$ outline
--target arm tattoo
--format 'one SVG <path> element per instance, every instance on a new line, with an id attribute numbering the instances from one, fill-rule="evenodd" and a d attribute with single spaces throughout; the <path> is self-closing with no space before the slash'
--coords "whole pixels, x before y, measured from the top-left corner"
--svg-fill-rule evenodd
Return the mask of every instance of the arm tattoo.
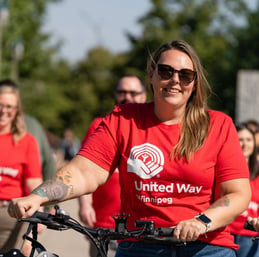
<path id="1" fill-rule="evenodd" d="M 71 172 L 62 170 L 61 170 L 56 173 L 54 178 L 46 181 L 38 187 L 31 192 L 41 197 L 46 197 L 52 202 L 60 201 L 64 200 L 68 193 L 71 195 L 73 194 L 73 186 L 70 184 L 71 180 Z"/>
<path id="2" fill-rule="evenodd" d="M 226 196 L 223 197 L 219 199 L 210 206 L 209 209 L 220 207 L 228 207 L 230 205 L 230 201 L 228 197 Z"/>

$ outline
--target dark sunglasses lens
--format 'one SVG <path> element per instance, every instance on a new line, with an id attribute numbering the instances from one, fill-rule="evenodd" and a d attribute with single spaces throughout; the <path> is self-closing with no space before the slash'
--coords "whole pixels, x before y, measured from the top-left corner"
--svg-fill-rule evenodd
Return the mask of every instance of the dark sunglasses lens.
<path id="1" fill-rule="evenodd" d="M 196 74 L 196 72 L 188 69 L 183 69 L 179 71 L 176 71 L 173 67 L 169 66 L 168 65 L 158 64 L 158 73 L 161 78 L 162 79 L 167 80 L 171 79 L 175 72 L 178 72 L 179 74 L 180 81 L 185 84 L 188 84 L 192 82 L 195 78 Z"/>
<path id="2" fill-rule="evenodd" d="M 158 66 L 158 72 L 159 76 L 163 79 L 168 80 L 172 77 L 174 73 L 174 69 L 169 66 L 159 65 Z"/>
<path id="3" fill-rule="evenodd" d="M 191 83 L 195 78 L 195 72 L 187 69 L 182 69 L 184 70 L 180 70 L 179 73 L 180 81 L 186 84 Z"/>

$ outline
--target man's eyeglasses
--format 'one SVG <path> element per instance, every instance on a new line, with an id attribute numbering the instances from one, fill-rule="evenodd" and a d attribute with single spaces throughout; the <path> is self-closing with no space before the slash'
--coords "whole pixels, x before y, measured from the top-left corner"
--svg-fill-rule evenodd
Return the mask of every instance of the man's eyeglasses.
<path id="1" fill-rule="evenodd" d="M 0 104 L 0 109 L 1 111 L 5 108 L 7 112 L 10 112 L 18 108 L 17 107 L 17 106 L 8 105 Z"/>
<path id="2" fill-rule="evenodd" d="M 184 84 L 188 84 L 192 82 L 196 77 L 197 74 L 196 71 L 194 71 L 190 69 L 185 69 L 177 70 L 170 66 L 171 65 L 161 64 L 157 64 L 157 68 L 158 72 L 159 75 L 162 80 L 168 80 L 172 78 L 175 72 L 177 72 L 179 76 L 180 82 L 182 82 Z"/>
<path id="3" fill-rule="evenodd" d="M 143 93 L 143 91 L 138 91 L 140 92 L 136 91 L 132 91 L 122 90 L 117 90 L 115 91 L 118 95 L 125 96 L 127 95 L 125 94 L 129 94 L 133 97 L 137 96 Z"/>

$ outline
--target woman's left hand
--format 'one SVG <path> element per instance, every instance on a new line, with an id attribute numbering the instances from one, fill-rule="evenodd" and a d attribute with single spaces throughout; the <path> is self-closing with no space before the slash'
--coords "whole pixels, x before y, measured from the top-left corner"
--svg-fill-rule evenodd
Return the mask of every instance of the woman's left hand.
<path id="1" fill-rule="evenodd" d="M 207 229 L 205 224 L 202 223 L 202 222 L 195 218 L 191 218 L 193 219 L 186 220 L 179 222 L 175 228 L 173 236 L 178 239 L 185 242 L 188 241 L 194 241 L 198 239 L 200 235 L 205 234 L 206 230 Z"/>

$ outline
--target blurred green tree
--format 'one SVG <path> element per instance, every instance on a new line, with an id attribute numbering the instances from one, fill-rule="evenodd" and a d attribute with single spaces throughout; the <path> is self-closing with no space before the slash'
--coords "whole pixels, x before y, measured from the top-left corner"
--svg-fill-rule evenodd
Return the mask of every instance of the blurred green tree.
<path id="1" fill-rule="evenodd" d="M 234 61 L 232 62 L 236 71 L 240 69 L 250 69 L 259 70 L 259 46 L 258 42 L 259 34 L 259 1 L 257 4 L 251 8 L 246 12 L 246 17 L 243 27 L 233 30 L 233 34 L 235 35 L 234 49 L 233 53 Z"/>
<path id="2" fill-rule="evenodd" d="M 234 119 L 236 74 L 239 68 L 258 68 L 258 37 L 259 9 L 249 9 L 247 0 L 220 0 L 216 1 L 206 0 L 150 0 L 152 6 L 138 21 L 142 29 L 140 36 L 136 36 L 127 31 L 127 37 L 130 43 L 130 50 L 116 54 L 101 46 L 95 47 L 88 51 L 82 59 L 72 65 L 66 60 L 57 58 L 57 54 L 63 42 L 59 41 L 50 45 L 51 33 L 41 31 L 46 18 L 46 9 L 49 4 L 59 4 L 61 0 L 32 0 L 14 1 L 9 0 L 8 4 L 10 14 L 8 22 L 2 30 L 2 53 L 1 72 L 2 78 L 13 77 L 21 87 L 24 110 L 38 118 L 43 124 L 45 128 L 61 137 L 65 127 L 71 127 L 80 138 L 82 138 L 88 126 L 94 117 L 106 114 L 114 106 L 113 95 L 114 85 L 120 77 L 126 74 L 137 74 L 145 83 L 146 77 L 146 64 L 150 54 L 162 43 L 173 39 L 180 38 L 189 42 L 197 51 L 208 74 L 208 78 L 215 93 L 210 99 L 210 107 L 229 113 Z M 22 42 L 24 49 L 22 58 L 16 63 L 18 69 L 14 67 L 14 45 L 18 42 Z"/>
<path id="3" fill-rule="evenodd" d="M 234 116 L 234 108 L 233 101 L 235 98 L 235 81 L 236 71 L 233 67 L 233 48 L 236 40 L 231 32 L 240 29 L 241 25 L 237 22 L 246 19 L 248 8 L 246 2 L 242 0 L 217 1 L 205 0 L 184 0 L 180 1 L 174 0 L 152 0 L 152 7 L 144 16 L 139 19 L 139 23 L 143 28 L 142 34 L 137 37 L 128 32 L 128 37 L 132 46 L 129 52 L 129 57 L 125 65 L 127 67 L 136 67 L 141 71 L 145 71 L 146 61 L 150 54 L 162 43 L 174 39 L 183 39 L 190 43 L 195 49 L 200 57 L 208 75 L 209 80 L 215 93 L 210 99 L 210 106 Z"/>
<path id="4" fill-rule="evenodd" d="M 17 82 L 20 87 L 23 101 L 24 110 L 39 119 L 45 127 L 55 133 L 62 132 L 65 122 L 61 117 L 60 113 L 70 109 L 71 103 L 66 97 L 63 92 L 63 85 L 58 82 L 63 82 L 69 85 L 71 78 L 70 68 L 67 61 L 56 61 L 55 55 L 61 45 L 61 41 L 50 46 L 49 42 L 51 35 L 41 30 L 46 18 L 46 10 L 47 4 L 59 2 L 61 0 L 24 0 L 22 1 L 8 1 L 9 19 L 3 31 L 2 46 L 3 53 L 2 60 L 2 78 L 11 78 Z M 18 39 L 22 42 L 24 50 L 23 55 L 18 64 L 17 74 L 13 74 L 14 55 L 13 48 Z"/>

